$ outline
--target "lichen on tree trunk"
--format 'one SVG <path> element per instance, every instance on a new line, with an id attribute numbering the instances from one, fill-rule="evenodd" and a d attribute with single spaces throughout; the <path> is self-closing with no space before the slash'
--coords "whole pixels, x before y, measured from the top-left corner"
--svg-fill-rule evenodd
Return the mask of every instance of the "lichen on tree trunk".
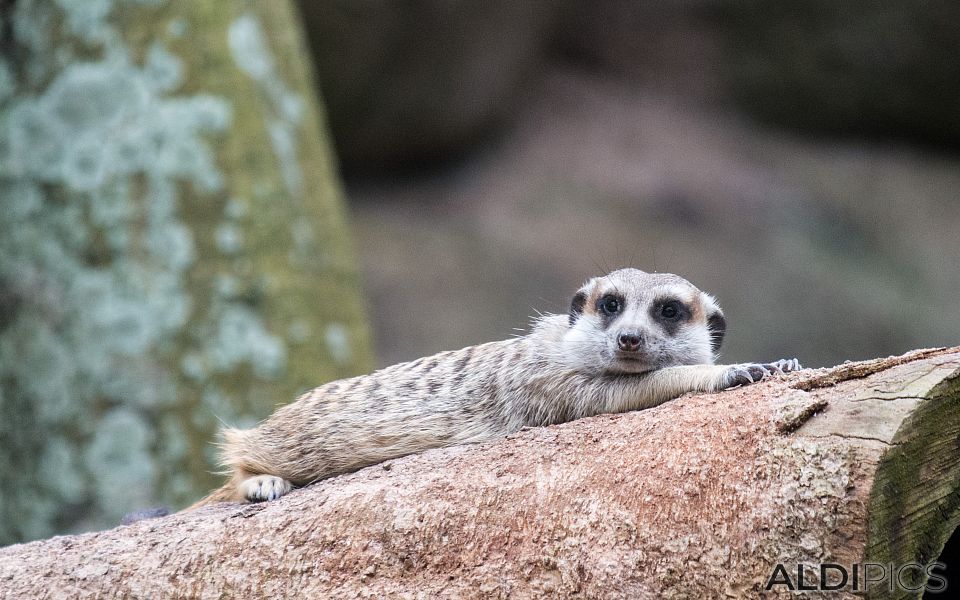
<path id="1" fill-rule="evenodd" d="M 960 420 L 960 347 L 800 373 L 719 394 L 688 395 L 653 409 L 522 431 L 503 440 L 424 452 L 318 483 L 273 502 L 250 505 L 226 503 L 103 532 L 49 540 L 0 550 L 0 583 L 24 597 L 68 591 L 76 597 L 272 597 L 523 598 L 564 597 L 641 599 L 795 597 L 785 586 L 764 590 L 779 563 L 796 579 L 797 564 L 806 565 L 806 586 L 818 583 L 817 564 L 854 565 L 868 562 L 931 563 L 960 521 L 960 454 L 955 448 Z M 897 588 L 892 594 L 882 581 L 866 597 L 916 598 L 917 593 Z M 858 595 L 850 589 L 804 592 L 804 598 L 862 596 L 863 572 Z M 924 584 L 908 576 L 902 581 L 911 587 Z"/>
<path id="2" fill-rule="evenodd" d="M 221 422 L 248 425 L 302 391 L 325 381 L 364 372 L 371 366 L 366 326 L 347 233 L 345 211 L 295 12 L 288 1 L 223 3 L 215 0 L 21 0 L 0 4 L 0 230 L 0 474 L 16 493 L 0 499 L 0 544 L 115 523 L 124 512 L 158 502 L 181 506 L 215 484 L 212 441 Z"/>

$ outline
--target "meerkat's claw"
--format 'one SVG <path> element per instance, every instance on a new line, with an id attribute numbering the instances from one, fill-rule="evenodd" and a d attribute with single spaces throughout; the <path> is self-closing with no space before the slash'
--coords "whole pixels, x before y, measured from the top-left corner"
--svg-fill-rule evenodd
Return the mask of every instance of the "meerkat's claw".
<path id="1" fill-rule="evenodd" d="M 771 375 L 771 371 L 768 365 L 764 365 L 757 363 L 745 363 L 730 366 L 726 373 L 723 389 L 756 383 Z"/>
<path id="2" fill-rule="evenodd" d="M 245 480 L 240 484 L 243 497 L 249 501 L 254 502 L 275 500 L 288 493 L 292 490 L 292 484 L 288 481 L 279 477 L 267 475 L 259 475 Z"/>
<path id="3" fill-rule="evenodd" d="M 798 371 L 802 369 L 802 367 L 797 358 L 791 359 L 781 359 L 773 363 L 768 364 L 763 366 L 775 369 L 778 373 L 783 374 Z"/>
<path id="4" fill-rule="evenodd" d="M 764 364 L 756 363 L 748 363 L 733 365 L 727 370 L 725 385 L 723 389 L 756 383 L 775 375 L 781 375 L 802 369 L 797 359 L 782 359 L 771 363 Z"/>

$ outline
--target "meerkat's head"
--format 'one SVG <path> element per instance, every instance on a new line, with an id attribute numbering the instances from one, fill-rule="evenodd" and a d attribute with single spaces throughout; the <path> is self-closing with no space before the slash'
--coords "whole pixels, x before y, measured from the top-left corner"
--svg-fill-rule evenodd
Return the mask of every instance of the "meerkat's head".
<path id="1" fill-rule="evenodd" d="M 701 291 L 683 278 L 671 274 L 651 273 L 629 268 L 615 271 L 605 276 L 591 279 L 573 297 L 569 313 L 569 326 L 562 339 L 560 349 L 564 362 L 576 368 L 597 372 L 622 373 L 639 373 L 670 366 L 697 364 L 712 364 L 725 332 L 726 325 L 722 312 L 713 297 Z"/>

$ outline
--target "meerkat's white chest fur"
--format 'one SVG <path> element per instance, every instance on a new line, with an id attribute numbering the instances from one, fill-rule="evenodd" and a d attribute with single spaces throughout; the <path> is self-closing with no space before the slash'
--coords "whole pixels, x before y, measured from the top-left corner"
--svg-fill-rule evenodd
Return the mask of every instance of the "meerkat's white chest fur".
<path id="1" fill-rule="evenodd" d="M 224 500 L 272 500 L 299 486 L 424 449 L 502 437 L 523 427 L 563 422 L 591 415 L 649 408 L 690 391 L 717 391 L 801 368 L 796 360 L 718 366 L 713 363 L 726 329 L 724 315 L 714 299 L 677 275 L 622 269 L 586 282 L 573 297 L 568 315 L 550 315 L 538 320 L 528 335 L 439 354 L 315 388 L 281 409 L 254 429 L 224 431 L 223 460 L 233 473 L 230 481 L 198 504 Z"/>

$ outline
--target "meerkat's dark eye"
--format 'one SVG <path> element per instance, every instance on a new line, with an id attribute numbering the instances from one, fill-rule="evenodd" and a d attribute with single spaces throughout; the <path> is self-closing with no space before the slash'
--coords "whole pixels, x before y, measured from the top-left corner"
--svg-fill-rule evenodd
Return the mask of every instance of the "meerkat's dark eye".
<path id="1" fill-rule="evenodd" d="M 668 301 L 660 308 L 660 316 L 667 320 L 674 320 L 680 317 L 681 313 L 681 308 L 679 302 L 675 301 Z"/>
<path id="2" fill-rule="evenodd" d="M 609 295 L 602 298 L 599 303 L 600 310 L 607 315 L 614 315 L 620 312 L 623 308 L 621 300 L 615 296 Z"/>

